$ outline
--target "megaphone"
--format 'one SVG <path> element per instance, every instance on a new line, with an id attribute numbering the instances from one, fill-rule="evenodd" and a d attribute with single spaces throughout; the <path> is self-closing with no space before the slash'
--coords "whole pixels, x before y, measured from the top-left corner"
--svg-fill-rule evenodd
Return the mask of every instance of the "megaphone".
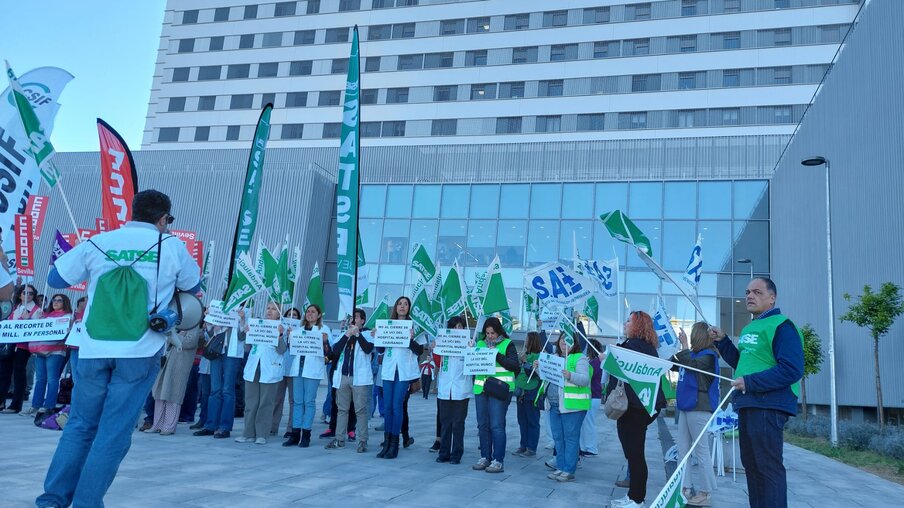
<path id="1" fill-rule="evenodd" d="M 204 317 L 204 310 L 203 305 L 200 299 L 192 293 L 177 291 L 174 295 L 170 303 L 169 308 L 175 310 L 179 316 L 175 326 L 176 330 L 181 331 L 190 330 L 200 325 Z"/>

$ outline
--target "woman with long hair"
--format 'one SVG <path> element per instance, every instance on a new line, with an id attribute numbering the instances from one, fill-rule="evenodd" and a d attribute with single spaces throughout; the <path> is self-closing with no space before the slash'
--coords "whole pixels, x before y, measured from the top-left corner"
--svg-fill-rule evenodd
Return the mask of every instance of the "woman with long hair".
<path id="1" fill-rule="evenodd" d="M 465 422 L 467 417 L 469 401 L 473 394 L 473 376 L 464 374 L 464 356 L 442 356 L 434 355 L 437 360 L 437 392 L 439 427 L 438 431 L 440 438 L 437 448 L 438 456 L 435 462 L 459 464 L 464 451 L 463 443 Z M 466 329 L 466 323 L 462 316 L 454 316 L 447 322 L 447 329 Z"/>
<path id="2" fill-rule="evenodd" d="M 311 304 L 306 308 L 302 327 L 303 331 L 318 333 L 322 341 L 323 349 L 322 354 L 308 356 L 294 355 L 289 356 L 291 364 L 287 372 L 292 378 L 292 429 L 290 435 L 283 445 L 287 447 L 296 445 L 303 448 L 310 447 L 312 427 L 315 415 L 317 390 L 326 373 L 326 366 L 330 349 L 329 343 L 330 329 L 322 322 L 323 310 L 316 304 Z M 302 329 L 297 332 L 302 333 Z"/>
<path id="3" fill-rule="evenodd" d="M 515 380 L 517 417 L 520 431 L 520 446 L 512 455 L 524 457 L 535 457 L 540 435 L 540 416 L 542 401 L 540 395 L 541 381 L 534 371 L 533 365 L 538 359 L 543 347 L 541 336 L 539 332 L 528 332 L 525 342 L 524 350 L 519 357 L 522 369 Z"/>
<path id="4" fill-rule="evenodd" d="M 66 347 L 63 340 L 43 341 L 29 342 L 28 348 L 34 358 L 35 379 L 31 404 L 33 409 L 37 409 L 34 420 L 39 421 L 44 414 L 52 411 L 56 406 L 61 374 L 66 361 Z M 49 307 L 44 311 L 44 318 L 68 318 L 71 322 L 72 312 L 71 302 L 68 297 L 62 294 L 55 294 L 51 299 Z"/>
<path id="5" fill-rule="evenodd" d="M 557 342 L 557 355 L 565 359 L 565 368 L 563 372 L 564 386 L 549 385 L 546 395 L 550 405 L 549 411 L 551 428 L 555 445 L 555 470 L 547 477 L 560 482 L 574 481 L 579 458 L 581 427 L 586 414 L 591 406 L 590 401 L 591 397 L 590 386 L 591 377 L 589 361 L 581 351 L 579 343 L 572 338 L 562 334 Z"/>
<path id="6" fill-rule="evenodd" d="M 645 458 L 645 439 L 648 426 L 657 418 L 659 410 L 666 406 L 666 400 L 661 388 L 656 395 L 656 413 L 650 415 L 643 404 L 629 384 L 623 383 L 628 402 L 628 409 L 617 421 L 617 432 L 624 455 L 628 462 L 629 481 L 630 485 L 628 493 L 624 498 L 612 501 L 610 506 L 618 508 L 637 508 L 643 506 L 646 495 L 646 487 L 648 476 L 648 470 Z M 626 338 L 621 347 L 654 357 L 658 357 L 657 351 L 659 343 L 650 315 L 642 311 L 635 311 L 630 313 L 624 328 Z M 610 394 L 619 381 L 611 376 L 607 387 Z"/>
<path id="7" fill-rule="evenodd" d="M 4 403 L 12 380 L 15 385 L 12 400 L 8 406 L 1 404 L 5 408 L 0 412 L 8 414 L 21 412 L 28 381 L 26 371 L 28 360 L 31 355 L 27 343 L 20 343 L 15 345 L 13 353 L 0 360 L 0 393 Z M 26 284 L 21 289 L 15 299 L 16 305 L 8 319 L 15 320 L 25 320 L 40 319 L 44 316 L 41 308 L 35 300 L 38 291 L 32 284 Z M 34 416 L 38 409 L 33 407 L 29 410 L 21 413 L 25 416 Z"/>

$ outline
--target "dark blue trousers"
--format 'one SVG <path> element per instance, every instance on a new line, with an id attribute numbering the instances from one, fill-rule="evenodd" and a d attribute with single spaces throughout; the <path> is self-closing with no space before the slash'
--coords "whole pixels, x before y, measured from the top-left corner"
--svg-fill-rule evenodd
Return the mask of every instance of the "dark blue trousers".
<path id="1" fill-rule="evenodd" d="M 786 472 L 783 462 L 783 429 L 789 417 L 787 413 L 778 410 L 754 408 L 741 408 L 739 412 L 739 440 L 741 460 L 745 470 L 748 487 L 750 508 L 787 508 L 787 489 Z"/>

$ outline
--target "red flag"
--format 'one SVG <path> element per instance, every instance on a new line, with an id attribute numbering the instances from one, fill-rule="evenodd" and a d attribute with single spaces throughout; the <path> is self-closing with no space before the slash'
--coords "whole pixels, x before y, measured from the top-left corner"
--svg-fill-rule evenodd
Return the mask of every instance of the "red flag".
<path id="1" fill-rule="evenodd" d="M 131 218 L 131 208 L 133 199 L 138 187 L 136 167 L 131 153 L 122 137 L 110 126 L 98 117 L 97 126 L 100 143 L 100 155 L 102 198 L 102 216 L 110 229 L 117 229 Z"/>
<path id="2" fill-rule="evenodd" d="M 14 222 L 15 225 L 16 251 L 16 266 L 17 274 L 21 276 L 28 276 L 32 277 L 35 275 L 34 266 L 34 240 L 31 214 L 16 214 Z"/>
<path id="3" fill-rule="evenodd" d="M 69 242 L 72 245 L 76 245 L 79 243 L 86 241 L 98 233 L 98 231 L 89 229 L 78 228 L 78 233 L 77 235 L 78 241 L 74 243 Z"/>
<path id="4" fill-rule="evenodd" d="M 106 219 L 100 218 L 95 218 L 96 230 L 97 234 L 109 231 L 108 223 Z"/>
<path id="5" fill-rule="evenodd" d="M 44 196 L 32 195 L 28 197 L 25 214 L 30 215 L 32 218 L 34 242 L 37 242 L 42 231 L 49 203 L 49 196 Z"/>
<path id="6" fill-rule="evenodd" d="M 203 269 L 204 253 L 203 241 L 198 240 L 194 242 L 193 248 L 189 251 L 194 259 L 198 264 L 199 268 Z"/>
<path id="7" fill-rule="evenodd" d="M 192 231 L 184 230 L 170 230 L 169 233 L 184 241 L 197 241 L 197 236 L 196 232 Z"/>

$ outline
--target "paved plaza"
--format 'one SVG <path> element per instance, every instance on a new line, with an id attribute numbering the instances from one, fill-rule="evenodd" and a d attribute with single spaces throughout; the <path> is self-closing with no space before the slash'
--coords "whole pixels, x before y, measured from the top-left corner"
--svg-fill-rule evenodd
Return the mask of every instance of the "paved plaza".
<path id="1" fill-rule="evenodd" d="M 612 422 L 599 413 L 600 456 L 585 459 L 574 483 L 558 483 L 546 478 L 548 471 L 543 464 L 549 453 L 544 432 L 537 458 L 527 459 L 508 455 L 502 475 L 471 471 L 471 466 L 478 458 L 474 405 L 470 405 L 464 458 L 461 465 L 435 464 L 436 454 L 426 452 L 433 441 L 436 402 L 434 396 L 425 401 L 418 395 L 410 400 L 411 430 L 416 443 L 393 460 L 375 459 L 382 432 L 373 433 L 368 454 L 356 454 L 353 446 L 331 452 L 323 449 L 326 440 L 314 439 L 311 449 L 283 448 L 275 437 L 265 446 L 191 436 L 187 425 L 180 425 L 175 436 L 134 433 L 132 446 L 105 500 L 109 508 L 178 506 L 189 507 L 378 506 L 420 507 L 437 506 L 599 507 L 625 495 L 625 489 L 616 488 L 612 482 L 624 476 L 625 464 Z M 790 506 L 795 507 L 834 507 L 889 506 L 904 498 L 904 487 L 807 451 L 786 444 L 785 461 L 788 468 Z M 28 507 L 38 494 L 60 433 L 34 427 L 30 419 L 4 414 L 0 418 L 0 447 L 3 451 L 4 507 Z M 667 446 L 675 427 L 672 417 L 662 425 L 653 423 L 647 436 L 646 454 L 650 470 L 647 502 L 651 501 L 666 480 L 661 433 Z M 713 505 L 719 507 L 746 506 L 746 482 L 742 473 L 734 483 L 730 474 L 719 478 Z M 513 404 L 508 413 L 508 450 L 517 449 L 519 435 Z M 315 436 L 326 428 L 318 420 L 314 427 Z M 239 435 L 243 422 L 238 419 L 232 436 Z M 324 401 L 323 387 L 317 400 Z"/>

